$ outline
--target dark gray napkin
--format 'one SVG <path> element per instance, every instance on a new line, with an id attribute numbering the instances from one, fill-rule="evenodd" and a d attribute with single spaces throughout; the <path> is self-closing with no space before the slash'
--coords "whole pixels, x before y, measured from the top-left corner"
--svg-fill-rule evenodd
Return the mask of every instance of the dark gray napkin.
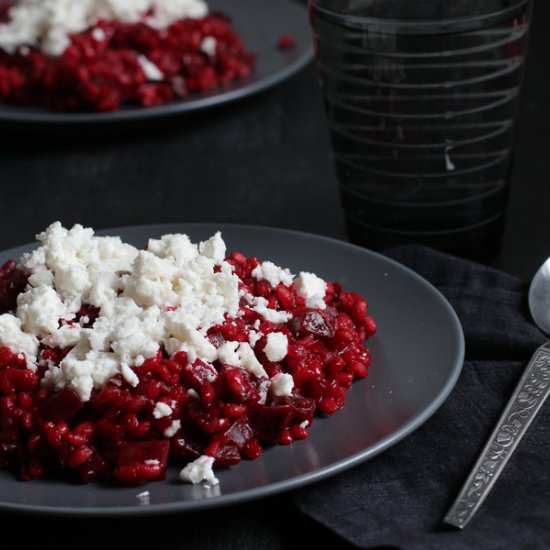
<path id="1" fill-rule="evenodd" d="M 482 507 L 463 532 L 444 526 L 441 521 L 460 489 L 500 415 L 532 353 L 545 337 L 530 320 L 526 299 L 528 283 L 481 265 L 453 257 L 422 247 L 399 247 L 385 252 L 388 256 L 413 269 L 435 285 L 454 307 L 463 325 L 466 341 L 466 362 L 457 385 L 442 407 L 419 429 L 394 447 L 360 466 L 298 493 L 295 502 L 301 511 L 337 533 L 349 542 L 364 548 L 391 546 L 406 549 L 535 549 L 550 548 L 550 408 L 547 404 L 537 416 Z"/>

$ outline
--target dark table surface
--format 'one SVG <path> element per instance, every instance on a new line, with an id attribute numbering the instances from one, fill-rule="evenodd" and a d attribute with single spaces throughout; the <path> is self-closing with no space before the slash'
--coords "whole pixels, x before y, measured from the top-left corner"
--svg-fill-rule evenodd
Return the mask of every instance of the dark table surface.
<path id="1" fill-rule="evenodd" d="M 312 63 L 282 85 L 254 97 L 211 110 L 154 125 L 135 126 L 128 131 L 91 132 L 82 128 L 67 134 L 37 132 L 31 128 L 0 127 L 0 179 L 2 186 L 0 250 L 35 240 L 33 236 L 51 222 L 60 219 L 67 227 L 77 222 L 97 228 L 173 222 L 230 222 L 285 227 L 346 240 L 323 109 L 314 67 Z M 507 228 L 501 252 L 491 265 L 528 279 L 550 252 L 550 100 L 550 72 L 548 68 L 550 3 L 538 0 L 535 5 L 519 124 Z M 290 546 L 292 528 L 309 531 L 333 546 L 340 540 L 294 512 L 287 497 L 281 496 L 218 511 L 170 518 L 160 517 L 140 521 L 143 536 L 133 542 L 140 548 L 286 548 Z M 110 528 L 127 530 L 128 521 L 87 523 L 75 522 L 91 534 L 82 547 L 90 548 L 106 538 Z M 60 532 L 46 519 L 36 521 L 45 529 L 35 543 L 53 544 Z"/>

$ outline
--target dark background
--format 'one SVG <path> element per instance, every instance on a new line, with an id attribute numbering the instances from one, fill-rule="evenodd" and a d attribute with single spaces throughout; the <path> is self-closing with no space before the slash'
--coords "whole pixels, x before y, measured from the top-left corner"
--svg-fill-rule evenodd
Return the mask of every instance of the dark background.
<path id="1" fill-rule="evenodd" d="M 239 222 L 289 228 L 346 239 L 338 197 L 322 103 L 313 64 L 283 84 L 256 97 L 154 126 L 148 124 L 125 131 L 115 127 L 99 134 L 82 127 L 68 134 L 38 132 L 31 128 L 0 127 L 0 181 L 2 186 L 0 250 L 34 240 L 34 235 L 55 219 L 69 226 L 78 222 L 98 229 L 128 225 L 173 222 Z M 508 220 L 502 251 L 492 265 L 528 279 L 550 252 L 550 74 L 548 70 L 550 3 L 544 0 L 535 1 L 532 28 L 522 101 Z M 306 518 L 298 516 L 288 500 L 283 496 L 201 515 L 150 518 L 145 520 L 88 521 L 72 520 L 69 525 L 79 530 L 79 548 L 98 548 L 124 539 L 126 547 L 155 548 L 289 548 L 295 529 L 323 541 L 323 547 L 336 547 L 338 539 Z M 59 544 L 68 523 L 46 518 L 33 519 L 28 548 L 43 547 L 69 548 L 72 544 Z"/>
<path id="2" fill-rule="evenodd" d="M 78 222 L 98 229 L 128 225 L 173 222 L 239 222 L 289 228 L 346 239 L 333 168 L 327 129 L 314 66 L 310 64 L 298 74 L 278 87 L 251 98 L 207 111 L 159 123 L 133 126 L 128 129 L 114 126 L 97 133 L 97 128 L 80 126 L 69 133 L 45 133 L 31 127 L 0 126 L 0 179 L 2 187 L 0 250 L 33 241 L 34 235 L 52 221 L 59 220 L 67 226 Z M 494 263 L 507 271 L 528 278 L 550 251 L 550 235 L 547 222 L 550 204 L 550 80 L 548 67 L 550 4 L 539 0 L 535 4 L 519 124 L 507 228 L 501 254 Z"/>

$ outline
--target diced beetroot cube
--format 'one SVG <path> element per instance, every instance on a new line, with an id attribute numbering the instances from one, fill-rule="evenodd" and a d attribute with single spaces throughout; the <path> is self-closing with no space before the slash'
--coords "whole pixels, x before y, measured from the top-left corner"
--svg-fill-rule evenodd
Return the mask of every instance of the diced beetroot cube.
<path id="1" fill-rule="evenodd" d="M 42 403 L 39 408 L 39 411 L 43 419 L 55 422 L 68 419 L 78 412 L 84 405 L 79 395 L 72 389 L 68 387 L 65 387 L 57 393 L 53 395 Z"/>
<path id="2" fill-rule="evenodd" d="M 96 422 L 95 428 L 95 434 L 98 439 L 109 444 L 114 445 L 118 444 L 121 440 L 124 434 L 124 426 L 101 419 Z"/>
<path id="3" fill-rule="evenodd" d="M 321 337 L 334 337 L 335 331 L 334 322 L 331 315 L 321 310 L 306 308 L 292 320 L 291 327 L 296 334 L 304 336 L 308 334 Z"/>
<path id="4" fill-rule="evenodd" d="M 223 436 L 228 441 L 234 444 L 240 449 L 245 445 L 247 441 L 253 437 L 254 433 L 247 418 L 244 416 L 238 419 L 231 425 L 229 429 L 224 432 Z"/>
<path id="5" fill-rule="evenodd" d="M 310 380 L 305 382 L 301 386 L 301 392 L 305 397 L 317 400 L 322 396 L 326 388 L 326 384 L 324 380 L 317 377 L 315 377 Z"/>
<path id="6" fill-rule="evenodd" d="M 260 405 L 255 409 L 254 421 L 254 425 L 257 435 L 258 440 L 270 444 L 275 444 L 279 441 L 288 427 L 292 416 L 292 408 L 288 405 L 278 405 L 274 406 Z"/>
<path id="7" fill-rule="evenodd" d="M 170 444 L 168 440 L 157 440 L 153 441 L 126 441 L 122 443 L 119 449 L 118 460 L 118 472 L 117 477 L 130 483 L 141 483 L 146 480 L 157 479 L 165 479 L 166 475 L 166 469 Z"/>
<path id="8" fill-rule="evenodd" d="M 78 468 L 79 473 L 84 483 L 89 483 L 106 476 L 109 474 L 109 465 L 103 457 L 96 452 L 92 456 Z"/>
<path id="9" fill-rule="evenodd" d="M 193 364 L 189 364 L 183 369 L 182 378 L 185 385 L 199 391 L 206 380 L 211 382 L 217 378 L 218 374 L 215 368 L 211 365 L 204 362 L 198 359 Z"/>
<path id="10" fill-rule="evenodd" d="M 187 417 L 193 427 L 198 428 L 202 433 L 211 435 L 225 430 L 230 424 L 229 420 L 220 416 L 220 410 L 216 407 L 206 405 L 201 402 L 196 401 L 189 404 L 187 408 Z"/>
<path id="11" fill-rule="evenodd" d="M 162 464 L 166 465 L 169 448 L 169 440 L 154 440 L 152 441 L 126 441 L 121 444 L 119 452 L 119 466 L 129 466 L 138 463 L 142 463 L 148 461 L 155 460 Z"/>
<path id="12" fill-rule="evenodd" d="M 239 367 L 234 367 L 227 365 L 223 365 L 220 371 L 220 379 L 224 389 L 223 394 L 229 402 L 243 403 L 252 400 L 257 400 L 259 397 L 258 391 L 253 382 L 249 372 Z"/>
<path id="13" fill-rule="evenodd" d="M 305 420 L 312 421 L 316 406 L 314 400 L 306 397 L 294 394 L 284 397 L 285 401 L 291 407 L 293 415 L 291 420 L 295 423 L 303 422 Z"/>
<path id="14" fill-rule="evenodd" d="M 201 442 L 200 437 L 183 428 L 179 433 L 170 440 L 170 455 L 175 458 L 190 461 L 195 459 L 202 455 L 204 446 Z"/>
<path id="15" fill-rule="evenodd" d="M 241 462 L 241 456 L 237 446 L 221 440 L 214 440 L 205 450 L 205 454 L 214 458 L 214 466 L 218 468 L 223 468 L 232 466 Z"/>

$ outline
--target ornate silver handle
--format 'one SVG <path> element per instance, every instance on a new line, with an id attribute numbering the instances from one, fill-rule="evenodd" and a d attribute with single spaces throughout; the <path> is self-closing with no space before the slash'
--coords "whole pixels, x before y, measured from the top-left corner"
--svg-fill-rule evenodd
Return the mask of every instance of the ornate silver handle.
<path id="1" fill-rule="evenodd" d="M 533 355 L 511 398 L 465 484 L 443 521 L 462 530 L 473 516 L 487 496 L 510 457 L 550 392 L 550 342 L 538 348 Z"/>

